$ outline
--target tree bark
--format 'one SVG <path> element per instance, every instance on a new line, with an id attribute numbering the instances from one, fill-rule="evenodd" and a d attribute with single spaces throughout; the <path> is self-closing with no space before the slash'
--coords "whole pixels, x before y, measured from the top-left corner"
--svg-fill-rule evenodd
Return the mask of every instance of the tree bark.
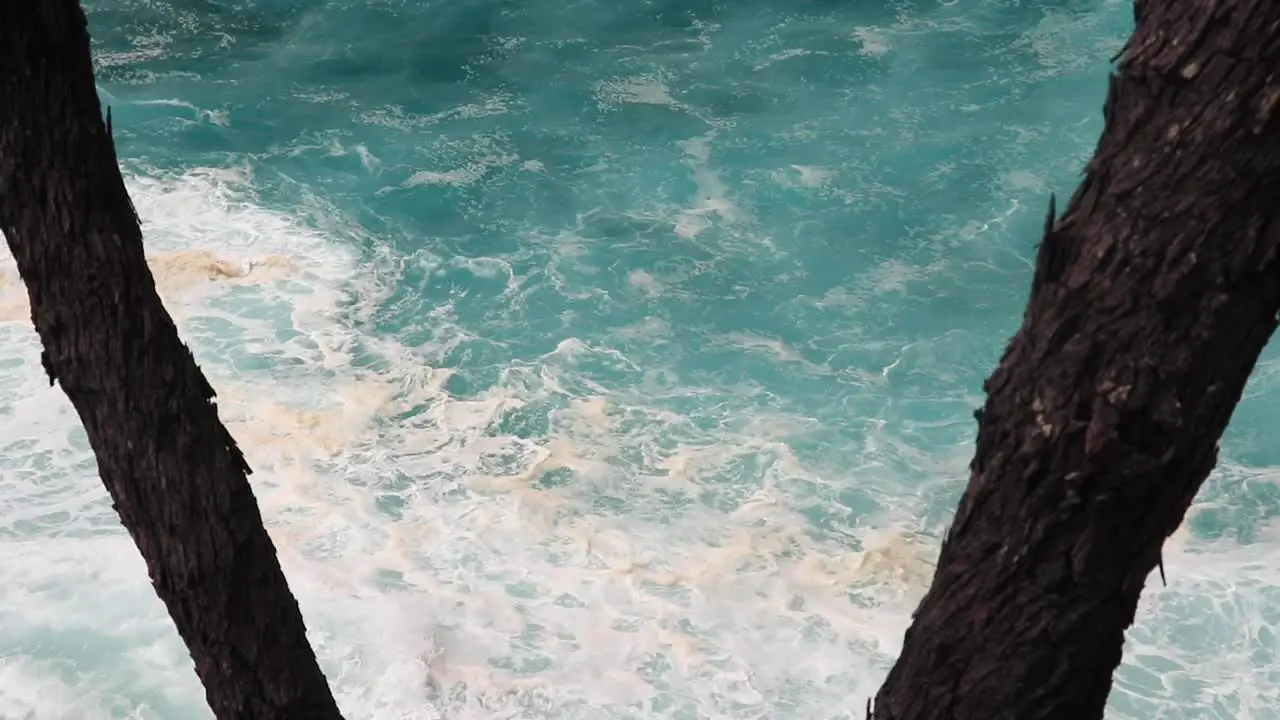
<path id="1" fill-rule="evenodd" d="M 42 360 L 51 382 L 59 382 L 81 418 L 114 506 L 146 562 L 154 586 L 189 649 L 212 710 L 218 718 L 322 720 L 342 717 L 307 640 L 302 615 L 282 572 L 246 476 L 251 470 L 219 418 L 211 389 L 162 304 L 145 258 L 140 226 L 119 171 L 108 120 L 104 124 L 94 82 L 86 20 L 77 0 L 38 0 L 34 2 L 0 1 L 0 224 L 29 292 L 32 319 L 43 344 Z"/>
<path id="2" fill-rule="evenodd" d="M 900 656 L 875 700 L 875 720 L 1084 720 L 1101 717 L 1144 583 L 1216 459 L 1217 445 L 1280 311 L 1280 122 L 1280 4 L 1270 0 L 1144 0 L 1138 9 L 1138 23 L 1110 82 L 1100 143 L 1064 216 L 1054 221 L 1052 203 L 1023 322 L 987 383 L 970 480 L 944 542 L 931 588 L 917 610 Z"/>

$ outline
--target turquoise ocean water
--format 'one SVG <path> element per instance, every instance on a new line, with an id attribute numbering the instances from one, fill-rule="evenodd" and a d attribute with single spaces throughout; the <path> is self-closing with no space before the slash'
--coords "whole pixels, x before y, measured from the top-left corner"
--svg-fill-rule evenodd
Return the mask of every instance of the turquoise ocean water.
<path id="1" fill-rule="evenodd" d="M 100 95 L 113 109 L 121 156 L 163 296 L 221 395 L 222 414 L 255 466 L 254 485 L 320 657 L 350 720 L 428 718 L 858 718 L 895 654 L 966 476 L 982 383 L 1019 320 L 1049 191 L 1069 196 L 1099 132 L 1108 61 L 1132 26 L 1125 0 L 772 0 L 423 0 L 85 0 L 95 38 Z M 12 259 L 4 255 L 0 280 L 0 718 L 210 718 L 190 663 L 99 483 L 80 427 L 60 390 L 46 387 Z M 1224 444 L 1224 460 L 1166 553 L 1170 587 L 1151 581 L 1113 693 L 1109 719 L 1280 719 L 1280 574 L 1275 563 L 1280 367 L 1269 353 Z"/>

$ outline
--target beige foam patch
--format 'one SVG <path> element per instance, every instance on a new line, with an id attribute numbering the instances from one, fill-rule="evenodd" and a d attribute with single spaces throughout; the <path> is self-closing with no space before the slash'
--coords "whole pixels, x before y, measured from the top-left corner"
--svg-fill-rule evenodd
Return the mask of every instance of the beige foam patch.
<path id="1" fill-rule="evenodd" d="M 269 255 L 244 262 L 233 261 L 205 249 L 190 249 L 155 254 L 147 259 L 159 292 L 167 301 L 177 299 L 194 290 L 211 283 L 249 284 L 264 283 L 285 276 L 297 270 L 297 265 L 289 258 L 282 255 Z M 0 273 L 0 322 L 30 322 L 30 312 L 27 292 L 15 269 L 10 268 Z"/>
<path id="2" fill-rule="evenodd" d="M 278 453 L 286 458 L 295 460 L 331 457 L 358 442 L 373 428 L 374 420 L 391 406 L 394 389 L 386 382 L 370 380 L 344 383 L 337 388 L 324 409 L 300 407 L 232 387 L 220 393 L 220 403 L 225 421 L 239 442 L 259 453 L 266 451 Z"/>
<path id="3" fill-rule="evenodd" d="M 279 255 L 270 255 L 242 263 L 229 260 L 205 249 L 190 249 L 156 254 L 147 259 L 161 294 L 178 294 L 200 283 L 213 282 L 263 282 L 283 276 L 296 269 L 296 265 L 289 258 Z"/>
<path id="4" fill-rule="evenodd" d="M 910 533 L 887 531 L 878 534 L 869 540 L 862 551 L 836 556 L 815 553 L 806 555 L 797 566 L 797 580 L 805 584 L 826 585 L 844 585 L 870 581 L 883 583 L 909 591 L 918 591 L 926 589 L 933 576 L 936 548 Z"/>

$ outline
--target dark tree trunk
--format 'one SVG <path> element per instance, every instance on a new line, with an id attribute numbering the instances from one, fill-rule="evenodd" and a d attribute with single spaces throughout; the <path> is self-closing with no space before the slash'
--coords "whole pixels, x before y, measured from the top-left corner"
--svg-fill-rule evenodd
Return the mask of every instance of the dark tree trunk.
<path id="1" fill-rule="evenodd" d="M 146 261 L 138 222 L 119 171 L 108 124 L 104 124 L 95 88 L 85 16 L 76 0 L 4 0 L 0 2 L 0 224 L 28 289 L 33 321 L 44 346 L 42 360 L 52 382 L 59 382 L 80 416 L 96 456 L 103 483 L 146 562 L 154 586 L 191 653 L 217 718 L 323 720 L 341 717 L 307 640 L 302 616 L 285 580 L 246 477 L 250 469 L 218 417 L 213 393 L 162 304 Z"/>
<path id="2" fill-rule="evenodd" d="M 1280 304 L 1280 125 L 1280 4 L 1272 0 L 1145 0 L 1111 83 L 1105 109 L 1105 129 L 1084 179 L 1060 221 L 1048 220 L 1024 320 L 988 382 L 969 483 L 943 547 L 931 588 L 917 610 L 901 655 L 875 700 L 875 720 L 1087 720 L 1101 717 L 1145 580 L 1160 561 L 1163 542 L 1176 528 L 1216 459 L 1217 445 L 1256 361 L 1274 329 Z"/>

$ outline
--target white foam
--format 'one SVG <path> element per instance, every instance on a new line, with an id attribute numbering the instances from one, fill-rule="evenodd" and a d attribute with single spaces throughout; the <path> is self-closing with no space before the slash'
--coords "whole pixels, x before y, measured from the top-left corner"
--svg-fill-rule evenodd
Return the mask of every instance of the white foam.
<path id="1" fill-rule="evenodd" d="M 611 78 L 595 83 L 595 96 L 599 107 L 604 110 L 613 109 L 622 104 L 652 105 L 668 107 L 681 110 L 686 109 L 684 104 L 674 98 L 663 77 L 659 75 L 645 75 L 641 76 Z"/>
<path id="2" fill-rule="evenodd" d="M 852 35 L 861 45 L 860 54 L 871 57 L 879 57 L 885 55 L 891 48 L 891 43 L 884 29 L 872 27 L 857 27 L 852 31 Z"/>
<path id="3" fill-rule="evenodd" d="M 355 116 L 355 120 L 364 124 L 387 127 L 398 130 L 410 130 L 422 128 L 448 121 L 479 118 L 487 116 L 504 114 L 510 111 L 514 99 L 500 93 L 488 94 L 481 102 L 464 104 L 436 113 L 427 115 L 411 113 L 398 106 L 388 106 L 374 110 L 358 112 Z M 345 95 L 326 93 L 300 96 L 305 100 L 325 104 L 347 99 Z"/>
<path id="4" fill-rule="evenodd" d="M 25 658 L 0 657 L 0 718 L 7 720 L 22 720 L 38 718 L 83 718 L 87 720 L 106 720 L 112 716 L 104 709 L 98 694 L 81 682 L 68 680 L 60 676 L 58 668 L 33 662 Z"/>
<path id="5" fill-rule="evenodd" d="M 1276 635 L 1280 621 L 1280 578 L 1269 559 L 1280 534 L 1274 527 L 1255 544 L 1241 546 L 1233 540 L 1199 541 L 1182 529 L 1166 543 L 1164 558 L 1168 587 L 1163 585 L 1157 572 L 1149 577 L 1135 626 L 1127 635 L 1124 663 L 1117 673 L 1108 717 L 1117 720 L 1153 717 L 1180 718 L 1248 718 L 1252 720 L 1273 720 L 1280 716 L 1280 675 L 1275 662 L 1280 643 Z"/>
<path id="6" fill-rule="evenodd" d="M 793 164 L 789 167 L 796 172 L 794 177 L 782 171 L 776 172 L 774 176 L 779 183 L 785 185 L 793 185 L 808 188 L 818 188 L 827 184 L 834 175 L 834 171 L 828 168 Z"/>
<path id="7" fill-rule="evenodd" d="M 680 145 L 686 156 L 685 163 L 690 168 L 696 187 L 696 196 L 691 206 L 681 214 L 676 224 L 676 233 L 685 238 L 693 238 L 706 229 L 712 216 L 724 222 L 733 223 L 742 219 L 743 213 L 729 198 L 727 188 L 716 172 L 709 165 L 712 144 L 717 133 L 713 130 L 701 136 L 682 141 Z"/>
<path id="8" fill-rule="evenodd" d="M 142 106 L 165 106 L 189 110 L 196 120 L 209 122 L 216 125 L 226 127 L 230 126 L 230 116 L 226 110 L 212 110 L 201 108 L 187 101 L 176 99 L 153 99 L 149 100 L 135 100 L 130 104 Z M 110 99 L 109 94 L 106 99 Z"/>
<path id="9" fill-rule="evenodd" d="M 798 693 L 800 707 L 818 707 L 829 694 L 871 690 L 878 645 L 892 646 L 909 595 L 920 588 L 914 553 L 893 544 L 853 554 L 810 534 L 784 491 L 788 477 L 811 474 L 786 446 L 784 417 L 746 426 L 728 437 L 653 407 L 644 386 L 620 392 L 592 384 L 578 369 L 603 363 L 642 383 L 647 372 L 616 351 L 571 338 L 532 366 L 512 365 L 495 388 L 471 400 L 450 399 L 442 390 L 449 374 L 423 362 L 446 347 L 409 348 L 355 331 L 362 307 L 350 300 L 379 296 L 382 278 L 355 265 L 353 254 L 317 228 L 259 207 L 245 169 L 136 174 L 128 183 L 145 225 L 157 284 L 219 392 L 222 413 L 256 470 L 254 486 L 325 667 L 352 717 L 488 717 L 501 706 L 520 718 L 553 701 L 569 716 L 588 705 L 623 714 L 630 703 L 648 703 L 654 716 L 669 715 L 691 701 L 703 717 L 734 717 L 736 705 L 776 704 L 779 693 Z M 104 704 L 138 710 L 149 692 L 185 712 L 201 712 L 200 692 L 180 645 L 93 473 L 93 462 L 66 398 L 41 378 L 36 340 L 25 323 L 0 326 L 5 357 L 18 358 L 0 376 L 0 438 L 6 446 L 0 522 L 15 560 L 0 571 L 8 592 L 1 597 L 9 633 L 92 632 L 133 649 L 106 662 L 77 651 L 25 650 L 11 660 L 25 686 L 40 687 L 48 664 L 69 663 L 99 677 Z M 754 494 L 724 498 L 726 511 L 691 505 L 673 514 L 669 494 L 692 496 L 745 461 L 768 465 Z M 550 408 L 551 433 L 526 440 L 494 430 L 507 415 L 534 407 Z M 905 591 L 858 610 L 843 599 L 850 583 L 874 577 Z M 518 280 L 500 259 L 467 264 L 475 274 Z M 361 370 L 350 363 L 357 342 L 391 371 Z M 625 514 L 595 506 L 602 496 L 634 506 Z M 57 693 L 35 715 L 59 717 Z M 398 424 L 390 419 L 413 406 L 420 413 Z M 397 521 L 378 505 L 390 497 Z M 804 628 L 820 628 L 815 640 L 803 640 Z"/>
<path id="10" fill-rule="evenodd" d="M 263 209 L 253 198 L 251 176 L 243 169 L 137 174 L 129 181 L 166 299 L 220 393 L 222 414 L 250 457 L 256 492 L 322 662 L 350 718 L 696 717 L 713 719 L 790 712 L 809 717 L 840 714 L 873 693 L 932 572 L 933 541 L 915 530 L 914 509 L 836 534 L 817 532 L 806 511 L 842 509 L 834 497 L 852 481 L 875 483 L 875 470 L 813 466 L 793 446 L 816 428 L 814 419 L 734 403 L 759 388 L 718 387 L 707 416 L 686 417 L 663 402 L 711 394 L 711 389 L 673 382 L 616 349 L 571 337 L 537 360 L 505 364 L 494 387 L 463 400 L 444 392 L 451 373 L 431 364 L 469 337 L 445 305 L 431 315 L 435 340 L 412 349 L 363 331 L 361 321 L 395 278 L 383 264 L 360 265 L 346 242 L 358 233 L 320 206 L 309 223 Z M 41 377 L 36 339 L 24 323 L 0 324 L 0 513 L 0 646 L 12 648 L 0 663 L 0 718 L 11 707 L 35 717 L 184 717 L 204 713 L 200 688 L 138 558 L 95 479 L 92 457 L 65 398 Z M 1181 664 L 1185 676 L 1213 682 L 1248 718 L 1268 717 L 1270 670 L 1231 654 L 1277 626 L 1265 602 L 1280 584 L 1259 565 L 1261 549 L 1205 546 L 1183 536 L 1169 550 L 1170 590 L 1153 590 L 1131 642 L 1138 667 L 1157 655 Z M 1208 616 L 1233 623 L 1224 642 L 1197 657 L 1166 632 L 1190 621 L 1186 603 L 1202 603 Z M 866 453 L 928 469 L 927 458 L 888 437 L 868 436 Z M 804 362 L 793 349 L 769 338 L 734 334 L 720 339 L 796 365 Z M 520 287 L 511 262 L 490 258 L 455 266 Z M 652 317 L 620 331 L 657 339 L 671 329 Z M 514 416 L 544 422 L 547 429 L 519 436 L 505 428 Z M 70 646 L 36 640 L 68 636 L 84 639 Z M 357 352 L 379 358 L 370 366 L 352 364 Z M 607 385 L 592 369 L 606 368 L 617 381 Z M 637 289 L 660 288 L 635 275 Z"/>

